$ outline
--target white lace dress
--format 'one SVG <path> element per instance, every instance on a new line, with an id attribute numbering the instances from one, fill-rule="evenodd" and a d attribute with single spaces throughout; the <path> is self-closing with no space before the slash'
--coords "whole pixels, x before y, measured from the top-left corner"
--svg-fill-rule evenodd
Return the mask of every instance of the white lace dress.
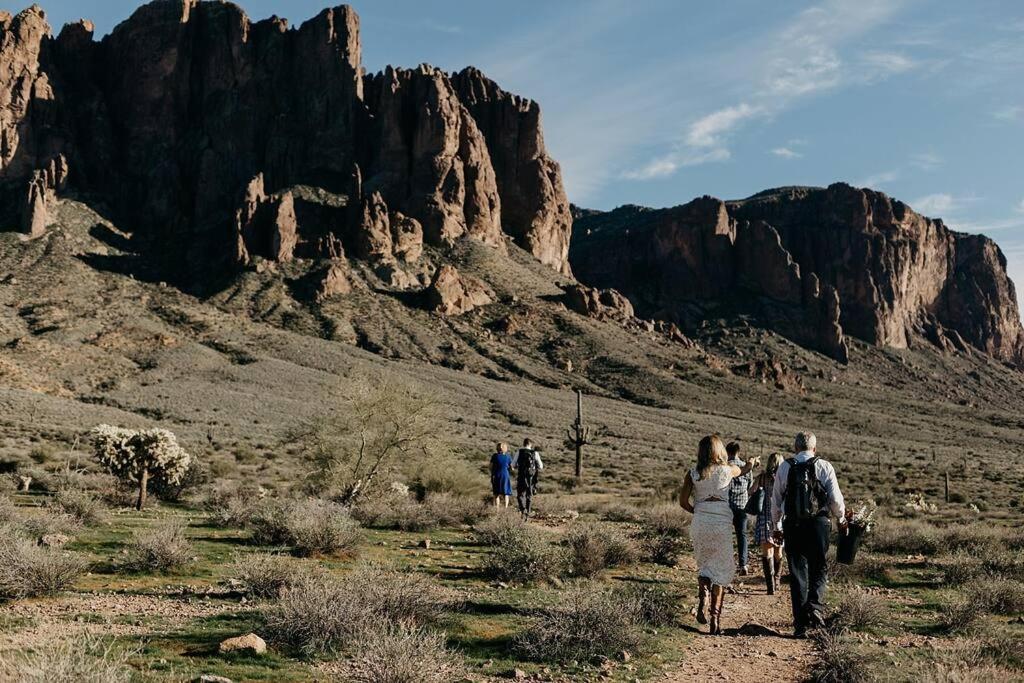
<path id="1" fill-rule="evenodd" d="M 699 570 L 699 576 L 707 577 L 715 584 L 725 586 L 732 582 L 735 572 L 733 549 L 734 530 L 732 512 L 728 503 L 728 494 L 732 478 L 729 466 L 713 466 L 707 479 L 701 480 L 695 467 L 689 472 L 694 485 L 694 514 L 690 529 L 691 540 Z M 708 498 L 719 498 L 715 502 Z"/>

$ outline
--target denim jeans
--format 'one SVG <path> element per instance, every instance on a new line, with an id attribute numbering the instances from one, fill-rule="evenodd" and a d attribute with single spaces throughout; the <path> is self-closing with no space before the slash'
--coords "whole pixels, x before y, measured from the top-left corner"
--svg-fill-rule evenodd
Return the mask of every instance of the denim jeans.
<path id="1" fill-rule="evenodd" d="M 732 507 L 733 517 L 733 523 L 736 535 L 738 551 L 738 566 L 745 568 L 748 564 L 747 512 L 742 508 Z"/>

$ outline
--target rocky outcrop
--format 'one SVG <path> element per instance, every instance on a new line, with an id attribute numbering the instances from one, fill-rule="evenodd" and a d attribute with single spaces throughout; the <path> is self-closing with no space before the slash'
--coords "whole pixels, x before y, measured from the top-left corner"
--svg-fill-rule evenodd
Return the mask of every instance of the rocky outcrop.
<path id="1" fill-rule="evenodd" d="M 641 315 L 677 321 L 686 328 L 695 326 L 715 308 L 756 314 L 768 325 L 804 345 L 844 361 L 848 358 L 846 334 L 882 346 L 905 348 L 915 335 L 945 339 L 955 348 L 956 339 L 1004 361 L 1024 366 L 1024 340 L 1013 285 L 1006 275 L 1006 262 L 995 243 L 985 237 L 952 232 L 940 221 L 920 216 L 906 205 L 877 192 L 837 184 L 827 188 L 792 188 L 766 192 L 742 201 L 727 203 L 707 196 L 676 208 L 660 210 L 624 207 L 605 214 L 579 214 L 571 258 L 574 270 L 586 282 L 601 287 L 615 287 L 628 296 Z"/>
<path id="2" fill-rule="evenodd" d="M 430 66 L 363 74 L 358 16 L 347 6 L 329 8 L 294 29 L 277 17 L 253 23 L 236 4 L 162 0 L 145 4 L 98 43 L 87 21 L 66 26 L 54 40 L 42 11 L 34 7 L 14 17 L 0 14 L 0 182 L 27 186 L 33 173 L 63 153 L 72 170 L 74 187 L 103 200 L 118 223 L 131 226 L 171 272 L 166 277 L 196 288 L 257 253 L 268 258 L 337 258 L 342 246 L 349 255 L 374 261 L 417 261 L 424 244 L 444 247 L 466 236 L 505 250 L 507 233 L 542 261 L 566 273 L 570 221 L 559 171 L 544 149 L 537 104 L 506 94 L 481 76 L 451 75 Z M 252 198 L 247 187 L 261 177 L 262 198 Z"/>
<path id="3" fill-rule="evenodd" d="M 570 207 L 562 182 L 559 165 L 547 154 L 542 131 L 540 108 L 535 102 L 506 92 L 472 66 L 454 75 L 452 79 L 460 99 L 472 114 L 487 143 L 502 203 L 502 220 L 504 230 L 513 237 L 517 244 L 531 253 L 541 261 L 565 274 L 570 274 L 568 254 L 572 222 Z"/>
<path id="4" fill-rule="evenodd" d="M 782 391 L 804 393 L 805 389 L 802 378 L 777 358 L 766 358 L 732 366 L 730 370 L 734 375 L 757 380 L 764 384 L 769 384 Z"/>
<path id="5" fill-rule="evenodd" d="M 634 317 L 634 309 L 629 300 L 614 289 L 599 290 L 579 284 L 574 284 L 566 288 L 564 298 L 567 307 L 583 315 L 599 319 L 629 320 Z"/>
<path id="6" fill-rule="evenodd" d="M 50 210 L 57 199 L 58 192 L 63 191 L 67 181 L 68 173 L 68 165 L 64 155 L 58 155 L 47 164 L 44 168 L 34 171 L 29 181 L 22 210 L 22 232 L 32 236 L 37 236 L 43 234 L 49 221 Z"/>
<path id="7" fill-rule="evenodd" d="M 450 265 L 443 265 L 438 271 L 426 292 L 427 305 L 429 310 L 446 315 L 459 315 L 493 302 L 494 294 L 484 283 L 477 278 L 459 273 L 457 269 Z"/>
<path id="8" fill-rule="evenodd" d="M 352 288 L 348 272 L 347 264 L 342 260 L 334 260 L 327 268 L 322 275 L 317 293 L 317 300 L 322 301 L 334 297 L 350 293 Z"/>

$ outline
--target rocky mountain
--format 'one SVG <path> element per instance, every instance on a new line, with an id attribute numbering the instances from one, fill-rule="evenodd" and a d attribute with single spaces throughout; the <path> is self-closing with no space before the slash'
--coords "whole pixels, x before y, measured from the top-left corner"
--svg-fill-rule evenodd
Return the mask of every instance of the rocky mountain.
<path id="1" fill-rule="evenodd" d="M 566 273 L 571 217 L 558 166 L 545 151 L 539 109 L 534 102 L 508 94 L 473 68 L 453 75 L 429 66 L 364 74 L 357 14 L 346 5 L 327 9 L 294 29 L 277 16 L 253 23 L 234 3 L 162 0 L 145 5 L 98 42 L 88 21 L 67 25 L 53 38 L 44 11 L 35 5 L 15 16 L 0 13 L 0 213 L 4 224 L 35 235 L 45 230 L 57 195 L 72 192 L 131 232 L 157 260 L 159 276 L 197 292 L 210 291 L 256 256 L 283 262 L 293 258 L 335 259 L 348 255 L 378 263 L 416 260 L 422 245 L 449 245 L 464 236 L 505 250 L 507 236 L 554 270 Z"/>
<path id="2" fill-rule="evenodd" d="M 839 183 L 826 188 L 784 188 L 766 191 L 744 200 L 727 202 L 706 196 L 681 206 L 656 211 L 628 205 L 607 213 L 577 211 L 570 260 L 576 276 L 594 286 L 616 288 L 630 299 L 640 315 L 674 321 L 691 332 L 706 320 L 733 312 L 752 314 L 790 338 L 844 362 L 849 358 L 848 336 L 882 347 L 905 348 L 924 337 L 941 348 L 974 349 L 1018 367 L 1024 366 L 1024 340 L 1014 287 L 1007 275 L 1005 258 L 995 243 L 986 237 L 953 232 L 940 220 L 920 216 L 907 205 L 880 193 Z"/>

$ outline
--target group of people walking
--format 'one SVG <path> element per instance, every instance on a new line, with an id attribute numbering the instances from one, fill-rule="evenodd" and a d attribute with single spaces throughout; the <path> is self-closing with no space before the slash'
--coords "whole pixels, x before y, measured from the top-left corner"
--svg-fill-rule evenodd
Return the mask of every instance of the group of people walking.
<path id="1" fill-rule="evenodd" d="M 827 578 L 826 557 L 830 540 L 832 515 L 837 518 L 841 534 L 847 530 L 846 510 L 833 465 L 816 455 L 816 436 L 808 431 L 795 436 L 792 457 L 772 452 L 761 471 L 755 474 L 761 464 L 759 456 L 743 462 L 738 442 L 726 445 L 717 434 L 706 436 L 699 442 L 696 466 L 687 471 L 680 495 L 680 505 L 693 515 L 690 533 L 698 569 L 698 593 L 697 622 L 709 625 L 710 634 L 721 634 L 723 606 L 726 594 L 736 575 L 749 575 L 748 516 L 755 516 L 754 540 L 762 550 L 762 568 L 767 594 L 773 595 L 779 590 L 783 550 L 788 558 L 790 591 L 795 637 L 805 637 L 809 628 L 822 626 Z M 499 443 L 489 462 L 494 506 L 509 508 L 514 476 L 518 509 L 524 520 L 529 518 L 540 472 L 544 469 L 541 454 L 528 438 L 513 457 L 507 443 Z M 734 537 L 739 557 L 734 560 Z"/>
<path id="2" fill-rule="evenodd" d="M 756 477 L 751 473 L 760 466 L 760 457 L 744 462 L 739 456 L 740 446 L 734 442 L 726 446 L 718 435 L 705 436 L 699 443 L 696 466 L 686 473 L 679 504 L 693 515 L 690 532 L 698 568 L 698 593 L 697 622 L 709 625 L 709 633 L 720 634 L 725 595 L 736 574 L 748 575 L 747 515 L 756 512 L 755 540 L 762 548 L 762 568 L 768 594 L 778 591 L 783 548 L 787 556 L 795 638 L 805 637 L 808 629 L 823 625 L 827 570 L 826 558 L 831 532 L 831 515 L 837 518 L 841 534 L 848 528 L 845 506 L 832 464 L 816 456 L 816 436 L 809 431 L 796 434 L 792 458 L 774 452 Z M 759 493 L 760 504 L 750 511 L 749 496 Z M 733 561 L 733 536 L 738 547 L 738 562 Z"/>
<path id="3" fill-rule="evenodd" d="M 501 507 L 503 501 L 505 509 L 509 507 L 509 500 L 512 494 L 512 477 L 516 478 L 516 497 L 519 511 L 525 520 L 531 515 L 533 494 L 536 490 L 540 473 L 545 468 L 539 449 L 535 448 L 531 439 L 527 438 L 514 457 L 509 453 L 509 445 L 504 442 L 497 444 L 497 451 L 491 456 L 490 469 L 492 492 L 495 507 Z"/>

